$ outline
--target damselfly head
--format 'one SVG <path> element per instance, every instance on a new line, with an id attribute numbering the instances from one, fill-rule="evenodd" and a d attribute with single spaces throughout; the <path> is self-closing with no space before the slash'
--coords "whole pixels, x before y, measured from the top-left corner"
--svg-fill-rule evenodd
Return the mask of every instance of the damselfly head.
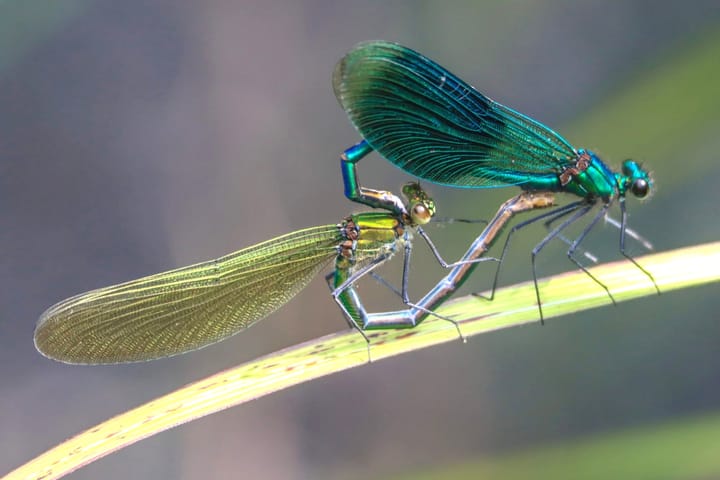
<path id="1" fill-rule="evenodd" d="M 622 182 L 619 183 L 623 186 L 623 193 L 629 189 L 637 198 L 644 198 L 649 194 L 652 187 L 652 181 L 648 172 L 642 168 L 640 164 L 634 161 L 628 159 L 623 162 L 622 167 Z"/>
<path id="2" fill-rule="evenodd" d="M 418 182 L 412 182 L 403 186 L 402 192 L 407 199 L 407 211 L 413 224 L 420 225 L 427 224 L 435 214 L 436 208 L 434 202 L 420 186 Z"/>

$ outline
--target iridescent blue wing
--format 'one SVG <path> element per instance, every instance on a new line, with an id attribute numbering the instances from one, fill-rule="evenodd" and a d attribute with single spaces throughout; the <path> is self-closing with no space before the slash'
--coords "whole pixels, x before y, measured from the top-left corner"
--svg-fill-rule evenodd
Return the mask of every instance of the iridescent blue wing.
<path id="1" fill-rule="evenodd" d="M 572 166 L 577 154 L 571 145 L 555 132 L 532 119 L 491 100 L 436 63 L 416 52 L 400 45 L 381 41 L 360 43 L 337 64 L 332 78 L 336 96 L 357 129 L 372 147 L 391 162 L 408 173 L 435 183 L 465 187 L 490 187 L 515 184 L 531 183 L 539 178 L 557 175 L 567 166 Z"/>

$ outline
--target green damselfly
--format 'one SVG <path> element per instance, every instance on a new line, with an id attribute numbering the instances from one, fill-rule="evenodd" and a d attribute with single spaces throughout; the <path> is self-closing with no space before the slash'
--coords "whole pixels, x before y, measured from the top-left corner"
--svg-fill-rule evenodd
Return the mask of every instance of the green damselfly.
<path id="1" fill-rule="evenodd" d="M 649 174 L 638 162 L 624 160 L 620 173 L 613 171 L 593 152 L 573 147 L 557 133 L 540 123 L 487 97 L 435 62 L 405 46 L 383 41 L 372 41 L 359 44 L 340 60 L 334 71 L 333 84 L 336 97 L 363 138 L 362 142 L 346 150 L 341 159 L 346 195 L 351 200 L 376 207 L 385 207 L 374 198 L 363 196 L 357 188 L 356 162 L 374 150 L 401 169 L 424 180 L 444 185 L 467 188 L 485 188 L 515 185 L 526 191 L 568 192 L 581 198 L 516 225 L 508 235 L 500 261 L 504 258 L 513 232 L 542 219 L 550 231 L 534 248 L 531 255 L 533 277 L 541 320 L 542 311 L 535 264 L 536 255 L 555 237 L 569 244 L 567 257 L 603 288 L 614 302 L 611 291 L 574 256 L 579 246 L 600 219 L 605 218 L 620 230 L 620 253 L 646 274 L 660 293 L 653 277 L 627 253 L 625 243 L 626 235 L 637 239 L 648 249 L 651 245 L 627 227 L 625 198 L 628 191 L 638 198 L 646 197 L 654 186 Z M 592 211 L 599 204 L 598 211 L 573 241 L 563 236 L 565 229 Z M 620 204 L 621 221 L 612 220 L 607 214 L 615 199 Z M 493 289 L 498 285 L 496 273 Z"/>

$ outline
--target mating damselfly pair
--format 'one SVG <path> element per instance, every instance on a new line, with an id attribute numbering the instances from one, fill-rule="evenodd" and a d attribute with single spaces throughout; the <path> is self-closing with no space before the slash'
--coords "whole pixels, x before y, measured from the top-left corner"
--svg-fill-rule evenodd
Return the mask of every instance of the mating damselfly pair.
<path id="1" fill-rule="evenodd" d="M 612 296 L 606 286 L 592 275 L 575 256 L 581 243 L 617 200 L 620 206 L 620 251 L 654 282 L 651 275 L 626 253 L 625 240 L 627 235 L 638 236 L 627 229 L 626 193 L 645 198 L 653 186 L 649 175 L 638 163 L 626 159 L 620 172 L 613 171 L 591 151 L 576 149 L 551 129 L 490 99 L 423 55 L 397 44 L 377 41 L 359 44 L 338 63 L 333 76 L 334 93 L 364 140 L 345 151 L 341 159 L 345 195 L 351 200 L 381 210 L 350 215 L 340 223 L 304 229 L 252 246 L 221 258 L 74 296 L 51 307 L 41 317 L 35 332 L 36 348 L 48 357 L 68 363 L 94 364 L 144 361 L 183 353 L 220 341 L 252 325 L 285 304 L 328 264 L 333 263 L 333 272 L 327 277 L 333 297 L 351 326 L 365 336 L 364 330 L 413 327 L 427 317 L 463 283 L 481 261 L 504 259 L 513 233 L 532 223 L 542 221 L 550 230 L 531 252 L 532 269 L 541 320 L 542 307 L 535 266 L 535 256 L 554 238 L 568 243 L 568 257 Z M 443 185 L 472 188 L 518 185 L 524 192 L 505 202 L 458 262 L 446 263 L 422 227 L 432 219 L 436 206 L 418 184 L 411 183 L 402 188 L 405 200 L 390 192 L 360 187 L 356 163 L 373 150 L 414 177 Z M 389 260 L 398 251 L 404 255 L 401 296 L 407 308 L 396 312 L 368 313 L 354 286 L 358 280 Z M 407 292 L 410 272 L 411 229 L 418 233 L 448 272 L 420 301 L 412 302 Z M 553 205 L 555 192 L 574 194 L 579 199 L 520 222 L 508 233 L 500 258 L 482 257 L 514 214 Z M 572 240 L 564 236 L 567 227 L 594 211 L 581 233 Z"/>

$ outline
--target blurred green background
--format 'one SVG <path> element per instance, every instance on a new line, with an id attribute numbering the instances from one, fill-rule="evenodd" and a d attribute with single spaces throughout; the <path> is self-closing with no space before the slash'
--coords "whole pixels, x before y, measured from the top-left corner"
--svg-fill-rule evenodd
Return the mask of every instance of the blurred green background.
<path id="1" fill-rule="evenodd" d="M 577 146 L 595 150 L 613 167 L 628 157 L 643 161 L 655 173 L 656 193 L 646 202 L 629 201 L 630 224 L 662 250 L 716 240 L 720 235 L 717 200 L 720 140 L 720 11 L 715 0 L 690 2 L 520 1 L 501 2 L 205 1 L 0 1 L 0 279 L 0 379 L 0 472 L 5 472 L 82 429 L 196 379 L 279 348 L 346 327 L 320 278 L 286 307 L 240 336 L 196 353 L 152 363 L 110 367 L 69 367 L 42 358 L 32 347 L 34 321 L 47 306 L 72 294 L 220 255 L 307 225 L 334 223 L 358 207 L 343 199 L 337 157 L 358 138 L 333 96 L 330 78 L 334 63 L 358 41 L 379 38 L 401 42 L 434 58 L 488 95 L 555 128 Z M 426 478 L 617 478 L 716 478 L 720 468 L 708 453 L 720 450 L 720 331 L 718 287 L 710 286 L 651 298 L 528 327 L 498 332 L 385 361 L 301 386 L 153 437 L 78 471 L 71 478 L 411 478 L 422 471 Z M 429 185 L 443 217 L 486 218 L 516 190 L 463 191 Z M 541 238 L 542 229 L 529 229 L 515 241 L 502 283 L 530 279 L 528 250 Z M 396 190 L 408 177 L 375 156 L 360 163 L 363 184 Z M 459 255 L 476 231 L 448 226 L 430 232 L 448 258 Z M 586 246 L 604 261 L 618 259 L 617 231 L 608 227 L 593 233 Z M 442 273 L 419 252 L 413 266 L 413 291 L 419 293 Z M 543 275 L 570 269 L 561 245 L 552 245 L 538 262 Z M 371 283 L 360 290 L 373 310 L 396 306 Z M 469 287 L 487 289 L 491 270 L 479 268 Z M 575 466 L 565 477 L 553 467 Z"/>

